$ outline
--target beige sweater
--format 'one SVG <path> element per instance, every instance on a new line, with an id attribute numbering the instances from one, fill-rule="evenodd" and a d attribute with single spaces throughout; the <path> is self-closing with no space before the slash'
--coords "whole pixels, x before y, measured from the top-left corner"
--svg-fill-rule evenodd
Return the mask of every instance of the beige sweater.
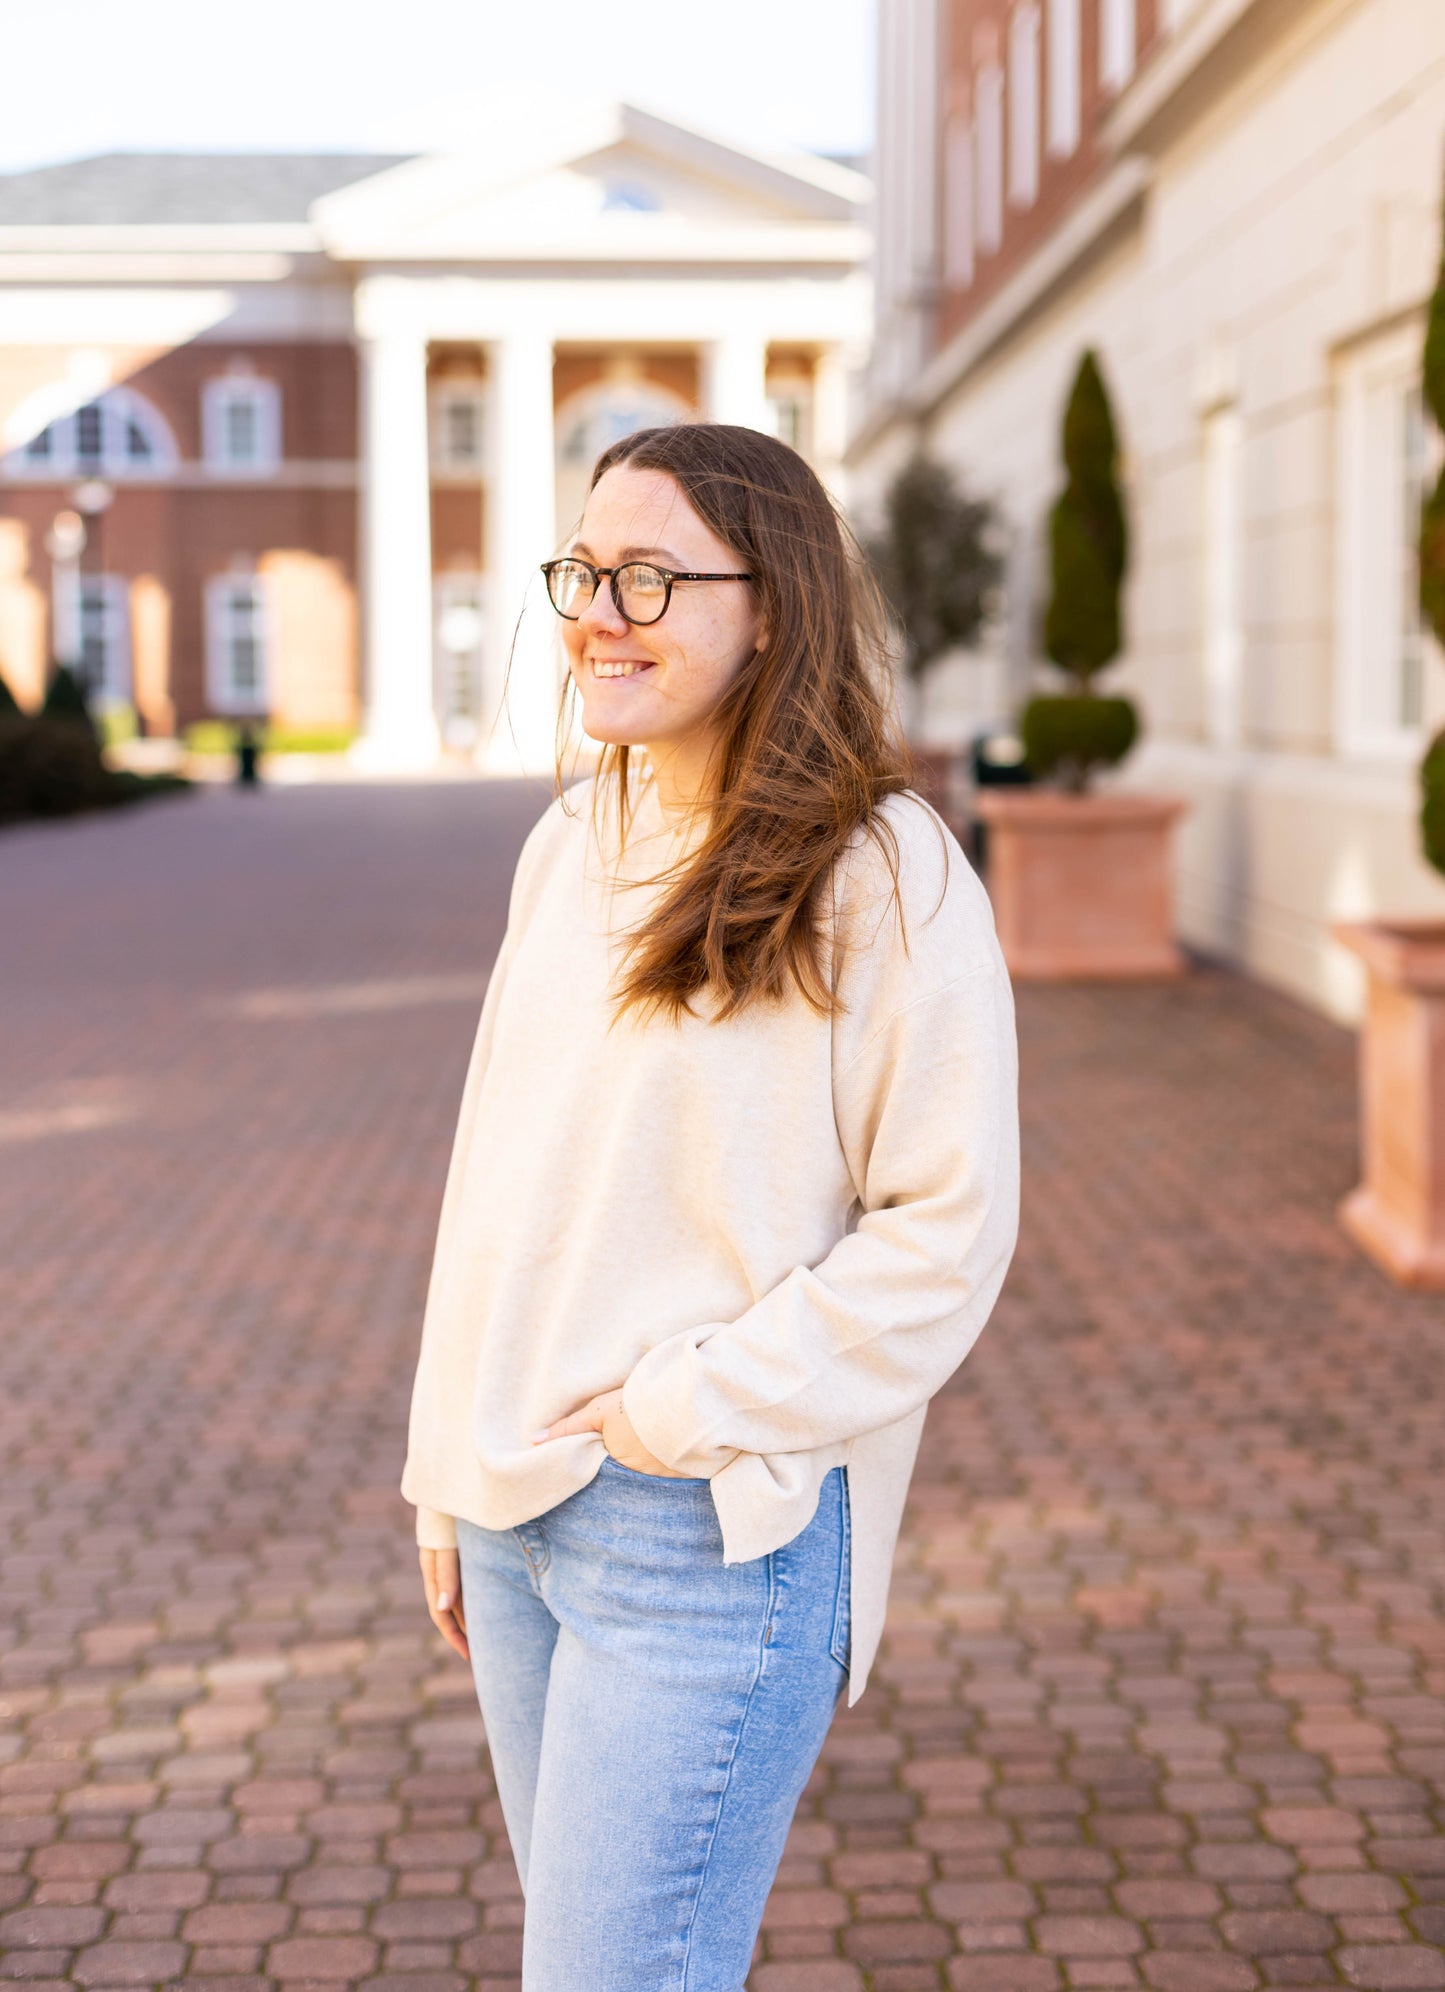
<path id="1" fill-rule="evenodd" d="M 1015 1245 L 1019 1185 L 1016 1051 L 1011 994 L 983 888 L 935 814 L 912 793 L 884 805 L 898 839 L 906 946 L 882 855 L 861 835 L 839 863 L 832 892 L 844 1011 L 821 1018 L 798 996 L 725 1022 L 612 1020 L 608 991 L 621 955 L 619 934 L 645 912 L 649 888 L 618 889 L 686 848 L 646 784 L 622 862 L 591 835 L 591 783 L 550 806 L 525 843 L 465 1085 L 425 1315 L 402 1491 L 417 1506 L 420 1543 L 450 1547 L 458 1515 L 487 1528 L 510 1528 L 557 1505 L 592 1480 L 605 1454 L 596 1434 L 531 1445 L 529 1436 L 598 1393 L 624 1384 L 624 1405 L 644 1445 L 677 1471 L 709 1477 L 728 1562 L 775 1551 L 810 1521 L 826 1471 L 847 1464 L 853 1534 L 851 1703 L 861 1695 L 882 1629 L 893 1549 L 928 1400 L 963 1360 L 990 1314 Z M 598 810 L 607 847 L 611 811 Z"/>

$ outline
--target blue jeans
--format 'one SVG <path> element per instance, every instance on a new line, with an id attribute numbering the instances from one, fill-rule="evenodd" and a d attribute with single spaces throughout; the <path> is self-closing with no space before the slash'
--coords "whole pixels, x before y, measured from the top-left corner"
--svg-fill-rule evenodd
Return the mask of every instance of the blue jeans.
<path id="1" fill-rule="evenodd" d="M 509 1531 L 458 1523 L 464 1606 L 472 1663 L 505 1819 L 526 1897 L 523 1992 L 742 1992 L 756 1935 L 798 1799 L 816 1760 L 846 1678 L 848 1654 L 849 1515 L 844 1468 L 827 1474 L 813 1522 L 777 1552 L 728 1567 L 707 1481 L 641 1475 L 607 1458 L 590 1485 L 542 1516 Z"/>

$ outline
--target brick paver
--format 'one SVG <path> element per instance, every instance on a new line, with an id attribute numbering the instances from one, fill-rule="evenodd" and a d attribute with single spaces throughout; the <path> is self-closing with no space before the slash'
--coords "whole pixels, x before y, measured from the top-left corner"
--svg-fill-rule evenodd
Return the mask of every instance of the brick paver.
<path id="1" fill-rule="evenodd" d="M 0 1256 L 6 1287 L 0 1374 L 0 1943 L 4 1972 L 42 1986 L 515 1992 L 521 1908 L 467 1677 L 421 1616 L 408 1516 L 395 1491 L 421 1298 L 470 1029 L 535 790 L 459 785 L 220 794 L 0 839 Z M 1366 1992 L 1445 1987 L 1445 1305 L 1393 1292 L 1336 1234 L 1331 1208 L 1353 1177 L 1353 1047 L 1344 1033 L 1233 977 L 1201 971 L 1180 988 L 1023 991 L 1027 1187 L 1023 1245 L 995 1321 L 929 1419 L 874 1689 L 834 1727 L 769 1906 L 753 1992 L 1052 1992 L 1077 1986 L 1212 1992 L 1347 1984 Z"/>

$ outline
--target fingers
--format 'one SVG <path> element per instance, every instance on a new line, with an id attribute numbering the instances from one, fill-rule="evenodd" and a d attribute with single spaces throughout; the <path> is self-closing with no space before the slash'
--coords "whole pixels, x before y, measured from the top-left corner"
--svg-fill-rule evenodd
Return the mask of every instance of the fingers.
<path id="1" fill-rule="evenodd" d="M 574 1412 L 533 1435 L 532 1444 L 540 1444 L 555 1438 L 591 1432 L 601 1432 L 612 1399 L 621 1393 L 609 1392 L 594 1398 Z"/>
<path id="2" fill-rule="evenodd" d="M 449 1646 L 464 1659 L 469 1659 L 469 1647 L 466 1637 L 458 1552 L 454 1550 L 436 1550 L 420 1547 L 419 1556 L 429 1617 Z"/>

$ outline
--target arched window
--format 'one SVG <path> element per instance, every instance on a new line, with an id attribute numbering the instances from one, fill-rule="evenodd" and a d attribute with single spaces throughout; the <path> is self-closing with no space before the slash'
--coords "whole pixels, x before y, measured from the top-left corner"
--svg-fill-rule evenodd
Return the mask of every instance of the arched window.
<path id="1" fill-rule="evenodd" d="M 682 398 L 654 382 L 639 377 L 606 379 L 582 389 L 567 399 L 558 411 L 556 433 L 559 526 L 564 533 L 571 532 L 584 507 L 592 468 L 605 448 L 642 428 L 668 425 L 688 418 L 694 412 Z"/>
<path id="2" fill-rule="evenodd" d="M 134 390 L 119 385 L 75 406 L 73 389 L 57 384 L 41 391 L 19 407 L 7 425 L 6 436 L 11 445 L 2 463 L 7 476 L 41 480 L 96 475 L 118 480 L 163 476 L 174 470 L 178 454 L 171 430 L 153 405 Z"/>
<path id="3" fill-rule="evenodd" d="M 640 429 L 674 423 L 690 412 L 680 398 L 648 380 L 606 381 L 580 391 L 565 403 L 558 418 L 558 455 L 560 463 L 585 463 L 589 469 L 605 448 Z"/>

